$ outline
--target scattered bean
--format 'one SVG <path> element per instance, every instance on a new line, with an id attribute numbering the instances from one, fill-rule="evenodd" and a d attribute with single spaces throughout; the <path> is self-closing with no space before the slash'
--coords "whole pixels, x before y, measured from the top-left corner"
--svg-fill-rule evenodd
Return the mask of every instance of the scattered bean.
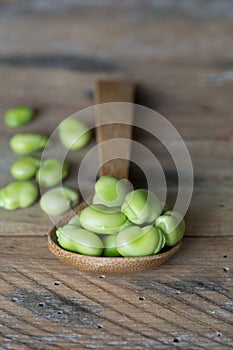
<path id="1" fill-rule="evenodd" d="M 21 154 L 25 154 L 29 153 L 43 149 L 46 145 L 49 139 L 45 136 L 40 134 L 27 133 L 25 134 L 17 134 L 12 137 L 10 141 L 10 146 L 14 152 Z"/>
<path id="2" fill-rule="evenodd" d="M 30 181 L 16 181 L 9 184 L 5 187 L 3 187 L 0 191 L 0 207 L 2 207 L 8 210 L 11 210 L 19 208 L 23 208 L 31 206 L 36 200 L 39 194 L 38 188 L 37 185 Z"/>
<path id="3" fill-rule="evenodd" d="M 31 120 L 34 116 L 35 112 L 32 108 L 25 106 L 21 106 L 17 107 L 7 110 L 4 118 L 5 124 L 10 127 L 17 127 L 25 124 L 31 121 Z"/>
<path id="4" fill-rule="evenodd" d="M 65 120 L 59 125 L 59 134 L 60 140 L 63 146 L 70 150 L 75 150 L 83 148 L 90 140 L 91 136 L 91 132 L 83 122 L 75 118 L 69 118 Z"/>
<path id="5" fill-rule="evenodd" d="M 40 159 L 36 157 L 32 156 L 25 156 L 16 160 L 12 165 L 10 170 L 12 175 L 15 179 L 22 180 L 26 180 L 30 179 L 34 177 L 39 167 L 40 161 Z"/>
<path id="6" fill-rule="evenodd" d="M 54 159 L 48 159 L 44 161 L 43 161 L 40 167 L 37 172 L 36 177 L 40 185 L 46 187 L 51 187 L 56 185 L 64 179 L 68 175 L 69 167 L 67 163 L 63 162 L 63 164 L 60 160 Z"/>
<path id="7" fill-rule="evenodd" d="M 63 214 L 64 213 L 77 204 L 79 200 L 79 196 L 77 192 L 74 190 L 67 187 L 56 187 L 54 188 L 49 190 L 43 194 L 40 200 L 40 205 L 41 209 L 49 215 L 54 215 L 54 216 Z"/>

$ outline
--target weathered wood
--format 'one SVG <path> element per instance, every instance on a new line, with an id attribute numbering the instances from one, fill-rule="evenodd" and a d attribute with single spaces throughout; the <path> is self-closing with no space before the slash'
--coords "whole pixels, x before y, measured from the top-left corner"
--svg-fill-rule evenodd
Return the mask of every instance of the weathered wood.
<path id="1" fill-rule="evenodd" d="M 48 251 L 46 234 L 52 224 L 37 204 L 28 209 L 10 212 L 0 209 L 0 224 L 1 316 L 0 347 L 8 349 L 75 349 L 79 348 L 118 349 L 169 349 L 177 347 L 184 349 L 232 349 L 232 245 L 233 226 L 232 221 L 233 196 L 232 175 L 233 120 L 232 115 L 232 4 L 229 0 L 200 1 L 165 1 L 135 0 L 123 2 L 57 0 L 44 2 L 19 0 L 0 2 L 0 115 L 4 115 L 6 109 L 23 104 L 32 105 L 40 110 L 33 123 L 14 131 L 0 124 L 0 188 L 11 180 L 9 168 L 13 160 L 17 158 L 8 147 L 9 138 L 16 132 L 36 131 L 51 134 L 62 119 L 94 103 L 93 94 L 95 82 L 100 79 L 125 79 L 137 83 L 136 102 L 157 110 L 175 126 L 184 139 L 191 154 L 195 175 L 195 188 L 193 198 L 186 217 L 187 230 L 181 252 L 159 269 L 134 275 L 108 276 L 96 276 L 79 273 L 56 259 Z M 139 130 L 134 130 L 134 138 L 154 152 L 164 168 L 168 184 L 168 202 L 172 205 L 176 196 L 177 179 L 172 160 L 155 139 Z M 94 140 L 86 149 L 69 154 L 67 159 L 73 164 L 79 165 L 83 157 L 95 144 Z M 145 183 L 141 172 L 132 165 L 130 175 L 133 182 L 139 186 Z M 77 167 L 73 166 L 71 177 L 63 183 L 77 188 Z M 58 143 L 50 148 L 50 157 L 60 152 Z M 93 168 L 90 164 L 86 186 Z M 150 165 L 145 158 L 145 167 L 150 170 Z"/>
<path id="2" fill-rule="evenodd" d="M 111 341 L 118 347 L 128 344 L 129 348 L 140 348 L 140 343 L 143 339 L 142 348 L 169 348 L 177 341 L 182 348 L 202 349 L 226 347 L 232 344 L 232 268 L 232 238 L 186 238 L 180 252 L 159 269 L 131 275 L 103 276 L 85 274 L 69 268 L 50 254 L 47 249 L 47 241 L 45 237 L 9 237 L 9 239 L 1 238 L 2 253 L 0 258 L 1 274 L 1 306 L 4 317 L 2 321 L 6 335 L 11 334 L 13 344 L 18 338 L 19 344 L 30 347 L 48 346 L 52 348 L 56 345 L 62 347 L 75 345 L 90 346 L 95 343 L 101 348 L 109 348 Z"/>
<path id="3" fill-rule="evenodd" d="M 216 185 L 214 189 L 208 188 L 196 188 L 194 192 L 191 204 L 186 217 L 187 228 L 186 235 L 191 236 L 219 236 L 233 235 L 232 226 L 232 214 L 233 198 L 231 194 L 231 189 L 226 188 Z M 42 213 L 38 204 L 26 210 L 19 210 L 14 213 L 14 221 L 12 221 L 12 217 L 13 213 L 2 209 L 0 212 L 1 221 L 0 222 L 0 229 L 1 235 L 18 235 L 22 236 L 27 235 L 46 235 L 52 225 L 52 223 L 47 216 L 48 215 Z M 168 203 L 172 205 L 176 196 L 176 192 L 171 189 L 168 189 Z M 140 180 L 136 176 L 135 180 Z"/>
<path id="4" fill-rule="evenodd" d="M 197 141 L 188 143 L 188 148 L 190 152 L 194 168 L 195 178 L 195 188 L 192 200 L 187 216 L 187 235 L 208 235 L 233 235 L 232 218 L 233 196 L 231 162 L 233 141 Z M 22 235 L 29 234 L 36 235 L 40 234 L 44 235 L 48 232 L 52 224 L 46 214 L 42 213 L 38 204 L 29 208 L 10 212 L 0 209 L 0 234 L 13 235 L 17 234 Z M 176 197 L 177 177 L 172 160 L 168 157 L 168 153 L 163 149 L 151 138 L 143 138 L 137 134 L 135 140 L 142 143 L 154 152 L 164 168 L 168 184 L 168 203 L 172 206 Z M 9 172 L 9 168 L 11 164 L 16 157 L 9 149 L 7 143 L 9 138 L 4 135 L 1 144 L 3 145 L 1 153 L 4 156 L 0 159 L 1 171 L 1 184 L 4 185 L 8 183 L 10 178 Z M 95 145 L 94 140 L 88 147 L 81 151 L 69 154 L 67 160 L 72 164 L 79 164 L 85 153 Z M 133 166 L 129 177 L 136 186 L 145 186 L 146 184 L 139 171 Z M 71 177 L 65 180 L 64 184 L 77 188 L 78 186 L 76 174 L 73 170 Z M 87 176 L 87 185 L 91 189 L 93 184 L 88 180 L 96 169 L 90 164 Z M 144 161 L 144 168 L 153 174 L 153 169 L 146 159 Z M 52 145 L 50 155 L 54 156 L 58 149 L 58 145 Z M 12 221 L 12 215 L 14 215 L 14 221 Z M 32 126 L 27 126 L 30 130 Z"/>

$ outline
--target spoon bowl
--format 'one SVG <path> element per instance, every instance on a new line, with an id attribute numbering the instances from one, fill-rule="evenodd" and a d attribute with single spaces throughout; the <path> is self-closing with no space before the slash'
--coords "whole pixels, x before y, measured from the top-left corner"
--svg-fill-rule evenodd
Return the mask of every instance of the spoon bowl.
<path id="1" fill-rule="evenodd" d="M 100 175 L 111 175 L 124 179 L 128 179 L 128 171 L 130 155 L 130 142 L 122 142 L 122 140 L 128 139 L 128 141 L 132 138 L 133 112 L 131 102 L 133 102 L 133 88 L 132 84 L 121 82 L 99 82 L 96 86 L 95 94 L 97 107 L 96 110 L 96 131 L 100 162 L 102 166 L 99 171 Z M 181 241 L 172 247 L 165 247 L 161 253 L 147 256 L 131 257 L 96 257 L 83 255 L 65 250 L 59 244 L 57 240 L 56 231 L 57 227 L 61 227 L 67 224 L 72 217 L 89 205 L 84 202 L 64 216 L 51 230 L 48 235 L 48 248 L 54 255 L 73 267 L 85 272 L 101 274 L 113 274 L 139 272 L 154 268 L 160 266 L 172 257 L 181 248 Z M 107 102 L 130 102 L 122 112 L 118 104 L 116 110 L 112 109 Z M 109 141 L 113 143 L 109 147 Z"/>
<path id="2" fill-rule="evenodd" d="M 159 254 L 147 256 L 137 257 L 99 257 L 89 256 L 83 255 L 68 251 L 62 248 L 59 244 L 57 240 L 56 231 L 56 227 L 53 227 L 49 233 L 48 238 L 48 247 L 51 252 L 57 257 L 73 267 L 81 271 L 92 273 L 101 274 L 118 274 L 138 272 L 148 270 L 153 268 L 158 267 L 163 264 L 168 260 L 179 250 L 181 246 L 181 242 L 177 243 L 174 247 L 168 248 Z M 59 221 L 57 225 L 58 227 L 63 226 L 70 220 L 73 215 L 78 213 L 88 205 L 85 203 L 83 203 L 74 210 L 66 215 L 63 219 Z"/>

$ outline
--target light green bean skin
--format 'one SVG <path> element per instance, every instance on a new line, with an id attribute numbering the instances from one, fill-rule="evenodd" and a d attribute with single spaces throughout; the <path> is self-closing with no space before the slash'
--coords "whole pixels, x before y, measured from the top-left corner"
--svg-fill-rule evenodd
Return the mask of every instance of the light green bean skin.
<path id="1" fill-rule="evenodd" d="M 74 216 L 69 220 L 68 224 L 73 225 L 80 227 L 82 227 L 80 221 L 79 214 Z"/>
<path id="2" fill-rule="evenodd" d="M 56 185 L 64 179 L 64 178 L 68 176 L 69 168 L 68 164 L 67 163 L 63 163 L 59 160 L 55 159 L 48 159 L 44 161 L 43 161 L 36 175 L 36 178 L 40 185 L 44 187 L 51 187 Z"/>
<path id="3" fill-rule="evenodd" d="M 77 227 L 76 225 L 72 225 L 68 224 L 61 228 L 58 228 L 56 232 L 58 240 L 60 246 L 69 251 L 85 255 L 92 256 L 101 256 L 103 249 L 103 243 L 101 239 L 94 233 L 89 231 L 82 228 Z"/>
<path id="4" fill-rule="evenodd" d="M 32 156 L 25 156 L 16 160 L 12 165 L 10 170 L 12 175 L 15 179 L 22 180 L 27 180 L 32 178 L 35 176 L 40 164 L 40 159 L 36 157 Z"/>
<path id="5" fill-rule="evenodd" d="M 35 112 L 32 108 L 25 106 L 21 106 L 7 110 L 4 118 L 5 124 L 10 127 L 18 127 L 27 123 L 31 121 L 34 116 Z"/>
<path id="6" fill-rule="evenodd" d="M 39 193 L 37 185 L 30 181 L 16 181 L 9 184 L 5 187 L 0 190 L 0 206 L 8 210 L 13 210 L 19 208 L 23 208 L 31 206 L 36 200 L 38 197 Z"/>
<path id="7" fill-rule="evenodd" d="M 116 246 L 116 239 L 117 235 L 115 234 L 111 234 L 113 235 L 106 235 L 106 236 L 102 238 L 104 246 L 103 255 L 103 256 L 108 257 L 115 257 L 120 256 L 120 254 L 117 249 Z"/>
<path id="8" fill-rule="evenodd" d="M 12 150 L 16 153 L 21 154 L 25 154 L 34 152 L 43 149 L 46 145 L 49 139 L 45 136 L 40 134 L 26 133 L 24 134 L 17 134 L 12 137 L 10 141 L 10 146 Z"/>
<path id="9" fill-rule="evenodd" d="M 139 190 L 132 191 L 127 194 L 123 203 L 121 207 L 121 211 L 127 216 L 129 220 L 136 224 L 147 224 L 152 222 L 161 214 L 162 210 L 161 204 L 159 200 L 155 194 L 149 191 L 142 189 L 137 189 Z"/>
<path id="10" fill-rule="evenodd" d="M 67 187 L 56 187 L 49 190 L 43 194 L 40 200 L 40 206 L 43 211 L 49 215 L 55 216 L 60 215 L 64 213 L 77 204 L 79 200 L 79 196 L 77 192 L 74 190 Z"/>
<path id="11" fill-rule="evenodd" d="M 154 254 L 156 254 L 160 252 L 164 247 L 166 243 L 166 238 L 164 234 L 158 229 L 156 230 L 157 244 L 157 245 L 153 253 Z"/>
<path id="12" fill-rule="evenodd" d="M 111 234 L 116 233 L 124 227 L 131 225 L 130 221 L 126 217 L 119 209 L 118 207 L 109 207 L 99 204 L 95 204 L 97 205 L 92 205 L 87 207 L 80 212 L 80 221 L 82 226 L 86 229 L 96 233 L 107 234 Z"/>
<path id="13" fill-rule="evenodd" d="M 128 191 L 127 187 L 124 181 L 116 177 L 105 175 L 106 176 L 101 176 L 98 180 L 95 185 L 95 194 L 93 200 L 93 204 L 102 204 L 108 206 L 121 206 Z"/>
<path id="14" fill-rule="evenodd" d="M 70 150 L 77 150 L 83 148 L 90 140 L 91 136 L 91 132 L 83 122 L 75 118 L 69 118 L 65 120 L 59 125 L 59 137 L 61 142 L 63 146 Z"/>
<path id="15" fill-rule="evenodd" d="M 156 228 L 150 225 L 142 228 L 138 226 L 132 226 L 125 229 L 121 231 L 117 234 L 116 241 L 116 246 L 118 251 L 122 256 L 129 257 L 145 256 L 154 254 L 154 252 L 160 249 L 161 245 L 160 236 Z M 159 249 L 157 248 L 159 244 Z"/>
<path id="16" fill-rule="evenodd" d="M 185 230 L 185 223 L 182 217 L 178 212 L 173 211 L 169 211 L 164 214 L 156 219 L 155 223 L 155 227 L 161 231 L 164 235 L 166 238 L 166 245 L 169 246 L 173 246 L 177 244 L 183 237 Z"/>

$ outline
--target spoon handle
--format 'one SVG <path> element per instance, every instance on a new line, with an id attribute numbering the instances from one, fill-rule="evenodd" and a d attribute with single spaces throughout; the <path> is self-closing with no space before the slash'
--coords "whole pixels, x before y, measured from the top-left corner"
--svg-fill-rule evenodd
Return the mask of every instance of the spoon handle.
<path id="1" fill-rule="evenodd" d="M 122 179 L 128 179 L 129 162 L 131 149 L 132 130 L 134 107 L 133 109 L 134 95 L 134 85 L 128 82 L 118 81 L 100 81 L 96 83 L 95 90 L 95 97 L 96 111 L 95 115 L 96 121 L 96 135 L 98 146 L 100 168 L 99 172 L 100 176 L 107 175 L 117 176 Z M 116 102 L 128 102 L 126 103 L 114 103 Z"/>

